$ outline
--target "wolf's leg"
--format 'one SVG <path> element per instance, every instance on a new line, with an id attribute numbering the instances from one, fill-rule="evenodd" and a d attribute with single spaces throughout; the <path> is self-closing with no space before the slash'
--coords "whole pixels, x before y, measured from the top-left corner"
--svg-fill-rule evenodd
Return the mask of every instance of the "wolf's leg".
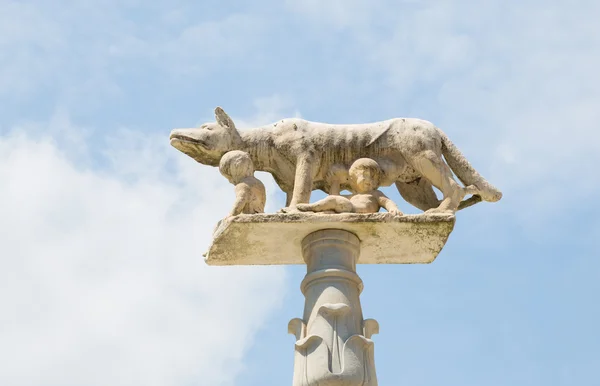
<path id="1" fill-rule="evenodd" d="M 396 186 L 399 192 L 405 201 L 419 209 L 426 211 L 438 207 L 441 202 L 437 197 L 432 185 L 426 178 L 418 178 L 420 179 L 408 183 L 400 181 L 396 181 Z M 479 196 L 480 190 L 474 186 L 472 185 L 465 188 L 466 194 L 470 194 L 474 195 L 460 203 L 457 210 L 461 210 L 476 204 L 482 201 L 481 197 Z"/>
<path id="2" fill-rule="evenodd" d="M 400 181 L 396 181 L 396 186 L 401 196 L 410 204 L 421 210 L 426 211 L 430 209 L 438 207 L 440 203 L 433 189 L 431 182 L 425 178 L 421 178 L 408 183 Z"/>
<path id="3" fill-rule="evenodd" d="M 298 158 L 296 165 L 293 193 L 291 201 L 289 205 L 291 209 L 296 207 L 297 204 L 304 203 L 309 203 L 312 190 L 313 175 L 315 167 L 315 162 L 314 157 L 307 155 Z"/>
<path id="4" fill-rule="evenodd" d="M 437 208 L 427 210 L 430 212 L 442 212 L 449 211 L 456 212 L 461 201 L 467 193 L 467 190 L 461 187 L 454 179 L 451 171 L 447 164 L 442 160 L 441 156 L 430 150 L 426 150 L 415 154 L 410 158 L 411 165 L 443 193 L 443 200 Z"/>

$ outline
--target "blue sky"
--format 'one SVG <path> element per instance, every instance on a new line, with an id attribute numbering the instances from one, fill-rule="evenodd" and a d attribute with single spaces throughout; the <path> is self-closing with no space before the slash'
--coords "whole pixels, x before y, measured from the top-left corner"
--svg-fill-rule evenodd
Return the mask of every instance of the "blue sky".
<path id="1" fill-rule="evenodd" d="M 46 2 L 0 0 L 0 281 L 4 290 L 0 292 L 0 385 L 278 385 L 292 382 L 293 336 L 285 334 L 288 320 L 301 315 L 304 302 L 299 290 L 303 267 L 206 267 L 202 260 L 214 226 L 233 203 L 233 189 L 216 169 L 199 165 L 167 144 L 171 128 L 192 127 L 211 120 L 214 107 L 220 104 L 243 129 L 291 116 L 333 123 L 359 123 L 398 117 L 422 117 L 441 127 L 487 179 L 504 191 L 504 198 L 496 204 L 481 204 L 458 213 L 457 224 L 444 250 L 431 266 L 359 266 L 365 287 L 362 298 L 365 317 L 378 319 L 382 332 L 374 337 L 377 374 L 381 385 L 600 385 L 600 311 L 599 212 L 595 201 L 600 185 L 597 169 L 600 159 L 600 34 L 598 1 L 519 1 L 358 1 L 171 1 L 103 0 Z M 275 211 L 284 203 L 270 176 L 260 173 L 269 193 L 268 210 Z M 392 189 L 384 189 L 405 211 L 415 213 Z"/>

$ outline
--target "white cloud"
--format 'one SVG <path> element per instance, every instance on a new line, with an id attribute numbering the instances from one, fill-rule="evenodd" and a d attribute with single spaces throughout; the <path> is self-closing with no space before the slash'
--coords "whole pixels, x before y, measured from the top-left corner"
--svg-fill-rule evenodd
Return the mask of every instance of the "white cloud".
<path id="1" fill-rule="evenodd" d="M 0 231 L 1 237 L 0 304 L 4 305 L 0 318 L 0 385 L 174 385 L 181 384 L 232 385 L 243 356 L 259 326 L 282 301 L 285 274 L 281 268 L 207 267 L 200 257 L 208 245 L 213 227 L 233 201 L 233 188 L 212 168 L 203 167 L 169 147 L 167 137 L 128 132 L 115 136 L 106 152 L 113 166 L 100 171 L 76 162 L 82 158 L 56 143 L 77 144 L 53 140 L 47 136 L 27 134 L 20 128 L 0 138 Z"/>
<path id="2" fill-rule="evenodd" d="M 315 22 L 337 29 L 341 29 L 361 25 L 368 22 L 373 11 L 376 1 L 372 2 L 361 0 L 333 0 L 325 2 L 317 0 L 285 0 L 286 6 L 293 12 L 301 14 Z"/>
<path id="3" fill-rule="evenodd" d="M 16 1 L 0 1 L 0 96 L 26 100 L 49 91 L 55 101 L 73 106 L 99 105 L 102 100 L 119 98 L 127 88 L 124 74 L 139 75 L 139 71 L 152 71 L 152 77 L 189 82 L 193 78 L 201 77 L 223 64 L 226 59 L 248 57 L 260 43 L 266 24 L 252 15 L 234 14 L 214 19 L 197 18 L 198 11 L 189 9 L 193 3 L 177 4 L 167 2 L 150 5 L 134 1 L 119 2 L 115 1 L 67 2 L 58 7 L 51 3 L 28 4 Z M 144 22 L 135 20 L 140 16 Z"/>

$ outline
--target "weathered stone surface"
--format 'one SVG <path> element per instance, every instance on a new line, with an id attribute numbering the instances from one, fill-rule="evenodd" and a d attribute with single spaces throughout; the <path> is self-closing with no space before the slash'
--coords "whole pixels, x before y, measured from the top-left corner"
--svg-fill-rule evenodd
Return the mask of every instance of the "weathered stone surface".
<path id="1" fill-rule="evenodd" d="M 330 229 L 346 230 L 357 236 L 361 243 L 359 264 L 396 264 L 429 263 L 434 260 L 445 244 L 455 222 L 455 215 L 432 213 L 399 216 L 389 213 L 372 213 L 368 214 L 346 213 L 341 214 L 305 213 L 280 213 L 270 214 L 239 215 L 222 220 L 215 230 L 213 242 L 206 257 L 207 265 L 259 265 L 304 264 L 301 253 L 301 242 L 308 235 L 319 230 Z"/>
<path id="2" fill-rule="evenodd" d="M 272 124 L 241 132 L 237 130 L 233 120 L 219 106 L 215 110 L 216 122 L 205 123 L 200 128 L 176 129 L 171 132 L 170 141 L 174 147 L 203 164 L 217 166 L 224 154 L 233 150 L 248 152 L 257 170 L 271 173 L 279 186 L 288 195 L 287 204 L 293 209 L 299 204 L 309 204 L 312 189 L 321 189 L 331 193 L 326 180 L 337 164 L 347 169 L 358 158 L 369 158 L 377 161 L 384 171 L 381 185 L 386 186 L 395 183 L 401 195 L 411 204 L 422 210 L 455 211 L 483 200 L 493 202 L 501 199 L 502 193 L 485 180 L 471 165 L 466 158 L 442 131 L 430 122 L 421 119 L 407 118 L 396 118 L 378 122 L 359 124 L 329 124 L 294 118 L 281 120 Z M 443 193 L 443 200 L 438 200 L 433 190 L 433 185 Z M 464 185 L 460 185 L 454 178 L 452 171 Z M 461 202 L 464 197 L 470 194 L 474 196 Z"/>
<path id="3" fill-rule="evenodd" d="M 311 204 L 297 204 L 297 210 L 305 212 L 323 212 L 346 213 L 377 213 L 382 207 L 392 214 L 402 215 L 396 204 L 383 193 L 377 189 L 380 185 L 382 170 L 379 164 L 374 160 L 367 158 L 360 158 L 353 163 L 348 172 L 348 176 L 347 180 L 349 180 L 352 194 L 348 195 L 342 195 L 337 191 L 323 199 Z"/>
<path id="4" fill-rule="evenodd" d="M 288 326 L 288 332 L 296 335 L 293 386 L 341 385 L 348 386 L 377 386 L 377 382 L 374 359 L 374 343 L 370 337 L 379 330 L 378 322 L 372 319 L 364 320 L 359 297 L 363 287 L 362 281 L 356 273 L 356 265 L 360 249 L 360 240 L 352 233 L 344 230 L 328 229 L 311 233 L 302 240 L 302 254 L 307 266 L 307 273 L 301 285 L 301 289 L 306 299 L 303 317 L 292 319 Z"/>

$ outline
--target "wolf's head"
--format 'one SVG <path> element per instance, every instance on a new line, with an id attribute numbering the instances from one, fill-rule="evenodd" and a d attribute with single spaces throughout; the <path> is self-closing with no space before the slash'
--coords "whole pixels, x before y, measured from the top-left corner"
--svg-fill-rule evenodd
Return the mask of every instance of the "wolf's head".
<path id="1" fill-rule="evenodd" d="M 222 108 L 218 107 L 215 110 L 216 122 L 206 123 L 197 128 L 183 129 L 175 129 L 171 131 L 170 138 L 170 142 L 172 146 L 196 160 L 199 163 L 212 166 L 218 166 L 221 158 L 226 152 L 233 150 L 237 150 L 241 147 L 242 141 L 241 137 L 236 128 L 233 121 L 225 112 Z"/>

